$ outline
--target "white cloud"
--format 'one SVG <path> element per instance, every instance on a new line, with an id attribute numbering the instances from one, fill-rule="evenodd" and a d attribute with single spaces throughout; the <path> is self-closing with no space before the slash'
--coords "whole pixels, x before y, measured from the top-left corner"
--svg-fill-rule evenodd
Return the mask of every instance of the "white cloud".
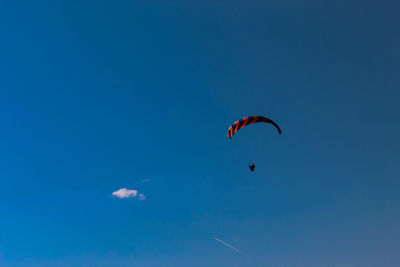
<path id="1" fill-rule="evenodd" d="M 120 198 L 128 198 L 137 197 L 138 193 L 138 191 L 136 190 L 131 190 L 124 188 L 122 188 L 112 193 L 113 196 Z"/>
<path id="2" fill-rule="evenodd" d="M 142 183 L 146 183 L 150 181 L 150 179 L 145 179 L 140 182 Z"/>
<path id="3" fill-rule="evenodd" d="M 147 197 L 143 194 L 139 194 L 139 200 L 145 200 L 146 198 Z"/>

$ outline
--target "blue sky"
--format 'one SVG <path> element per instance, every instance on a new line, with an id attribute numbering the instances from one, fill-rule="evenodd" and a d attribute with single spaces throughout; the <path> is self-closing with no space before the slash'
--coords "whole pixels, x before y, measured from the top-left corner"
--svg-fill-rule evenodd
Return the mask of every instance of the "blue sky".
<path id="1" fill-rule="evenodd" d="M 399 108 L 400 64 L 399 5 L 393 1 L 134 1 L 0 1 L 0 167 L 0 267 L 71 266 L 144 266 L 148 267 L 225 266 L 287 266 L 302 267 L 399 266 L 400 224 L 399 200 L 400 144 Z M 246 115 L 264 115 L 276 121 L 284 131 L 280 137 L 270 125 L 251 125 L 229 140 L 226 133 L 231 123 Z M 124 187 L 146 194 L 147 200 L 112 198 L 112 192 Z M 250 256 L 244 256 L 217 242 L 215 237 L 228 242 Z M 257 163 L 256 171 L 251 174 L 246 166 L 250 160 Z"/>

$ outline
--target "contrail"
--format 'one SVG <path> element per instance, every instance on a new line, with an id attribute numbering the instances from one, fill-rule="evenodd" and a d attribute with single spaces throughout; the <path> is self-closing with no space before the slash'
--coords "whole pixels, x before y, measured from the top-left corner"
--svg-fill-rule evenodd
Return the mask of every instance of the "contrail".
<path id="1" fill-rule="evenodd" d="M 150 179 L 145 179 L 140 182 L 142 183 L 146 183 L 150 181 Z"/>
<path id="2" fill-rule="evenodd" d="M 215 240 L 230 248 L 235 251 L 239 253 L 248 257 L 248 255 L 247 254 L 243 252 L 231 245 L 223 241 L 216 237 L 214 237 Z"/>

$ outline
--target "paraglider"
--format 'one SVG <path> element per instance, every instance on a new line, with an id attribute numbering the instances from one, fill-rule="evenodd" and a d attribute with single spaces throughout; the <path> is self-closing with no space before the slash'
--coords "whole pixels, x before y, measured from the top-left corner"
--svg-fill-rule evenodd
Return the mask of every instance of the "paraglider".
<path id="1" fill-rule="evenodd" d="M 230 126 L 227 135 L 228 133 L 228 138 L 232 139 L 233 135 L 241 129 L 246 126 L 254 123 L 263 122 L 272 124 L 277 129 L 279 134 L 282 134 L 282 132 L 278 125 L 273 121 L 272 120 L 262 116 L 249 116 L 237 121 L 231 126 Z M 249 166 L 250 171 L 253 172 L 255 168 L 255 163 L 250 163 Z"/>

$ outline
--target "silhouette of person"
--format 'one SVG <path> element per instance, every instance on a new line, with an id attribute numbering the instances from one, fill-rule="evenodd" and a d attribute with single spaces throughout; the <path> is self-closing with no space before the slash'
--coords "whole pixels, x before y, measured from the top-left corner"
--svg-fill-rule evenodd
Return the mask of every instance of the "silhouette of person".
<path id="1" fill-rule="evenodd" d="M 255 168 L 255 164 L 253 163 L 248 165 L 250 166 L 249 167 L 252 172 L 253 172 Z"/>

